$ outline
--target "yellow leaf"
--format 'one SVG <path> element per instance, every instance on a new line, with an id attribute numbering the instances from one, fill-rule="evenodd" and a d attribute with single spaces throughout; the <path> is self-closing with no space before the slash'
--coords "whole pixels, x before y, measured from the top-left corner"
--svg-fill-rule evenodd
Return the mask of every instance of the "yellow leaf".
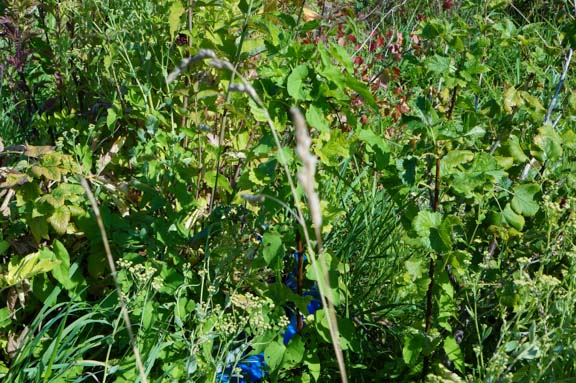
<path id="1" fill-rule="evenodd" d="M 322 18 L 322 16 L 316 12 L 306 7 L 304 7 L 303 10 L 303 15 L 302 17 L 304 21 L 310 21 L 317 20 Z"/>
<path id="2" fill-rule="evenodd" d="M 29 157 L 40 157 L 44 155 L 54 151 L 55 147 L 53 146 L 36 146 L 26 145 L 26 148 L 24 154 Z"/>

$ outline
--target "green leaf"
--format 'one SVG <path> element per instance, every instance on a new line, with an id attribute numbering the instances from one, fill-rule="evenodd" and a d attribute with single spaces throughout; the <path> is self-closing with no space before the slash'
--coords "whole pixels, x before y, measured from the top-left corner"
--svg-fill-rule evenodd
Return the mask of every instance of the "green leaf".
<path id="1" fill-rule="evenodd" d="M 57 266 L 51 271 L 54 278 L 67 290 L 71 290 L 77 285 L 71 280 L 70 273 L 70 259 L 68 251 L 60 241 L 54 239 L 52 246 L 52 251 L 56 260 L 60 262 L 58 266 Z"/>
<path id="2" fill-rule="evenodd" d="M 563 152 L 561 145 L 562 145 L 562 139 L 551 125 L 544 125 L 538 129 L 538 135 L 534 137 L 533 141 L 536 146 L 542 150 L 542 152 L 535 152 L 534 154 L 538 159 L 542 161 L 549 160 L 556 160 L 560 158 Z"/>
<path id="3" fill-rule="evenodd" d="M 445 75 L 454 71 L 454 68 L 451 57 L 444 57 L 436 54 L 430 58 L 426 60 L 425 67 L 431 72 L 438 75 Z"/>
<path id="4" fill-rule="evenodd" d="M 278 260 L 283 254 L 282 237 L 279 233 L 275 232 L 267 232 L 263 235 L 262 242 L 262 251 L 264 259 L 267 265 L 269 265 Z"/>
<path id="5" fill-rule="evenodd" d="M 523 163 L 529 160 L 528 156 L 525 154 L 520 144 L 518 136 L 513 135 L 509 137 L 509 138 L 506 144 L 506 148 L 508 152 L 513 158 L 519 162 Z"/>
<path id="6" fill-rule="evenodd" d="M 115 125 L 118 118 L 117 114 L 114 108 L 112 107 L 110 108 L 108 108 L 107 111 L 106 124 L 108 128 L 113 129 Z"/>
<path id="7" fill-rule="evenodd" d="M 538 184 L 531 183 L 531 184 L 518 185 L 513 188 L 514 196 L 511 202 L 511 205 L 515 212 L 522 215 L 527 217 L 531 217 L 535 215 L 539 209 L 539 204 L 534 200 L 534 196 L 541 190 Z"/>
<path id="8" fill-rule="evenodd" d="M 256 121 L 263 122 L 269 121 L 268 120 L 268 112 L 256 104 L 256 103 L 252 98 L 248 98 L 248 102 L 252 115 Z"/>
<path id="9" fill-rule="evenodd" d="M 320 360 L 318 354 L 307 349 L 308 352 L 307 352 L 305 356 L 304 363 L 308 368 L 309 373 L 310 373 L 316 382 L 318 381 L 321 371 L 321 367 Z"/>
<path id="10" fill-rule="evenodd" d="M 222 189 L 228 193 L 232 193 L 232 188 L 227 178 L 224 176 L 220 174 L 218 177 L 217 182 L 216 179 L 217 175 L 216 171 L 212 170 L 205 172 L 204 178 L 207 184 L 210 188 L 212 188 L 216 185 L 218 186 L 217 187 Z"/>
<path id="11" fill-rule="evenodd" d="M 422 333 L 418 332 L 412 332 L 410 333 L 406 333 L 404 337 L 404 346 L 402 352 L 403 360 L 407 366 L 415 366 L 422 352 L 425 341 L 425 337 Z"/>
<path id="12" fill-rule="evenodd" d="M 314 267 L 307 268 L 306 275 L 307 279 L 315 281 L 319 286 L 320 291 L 325 294 L 328 300 L 332 301 L 334 305 L 338 305 L 341 299 L 339 287 L 339 279 L 338 266 L 332 263 L 332 256 L 327 252 L 323 253 L 322 259 L 317 260 L 320 275 L 317 275 Z M 329 289 L 326 283 L 326 276 L 328 276 L 329 285 Z"/>
<path id="13" fill-rule="evenodd" d="M 8 241 L 4 240 L 0 240 L 0 255 L 1 255 L 5 252 L 10 248 L 10 243 Z"/>
<path id="14" fill-rule="evenodd" d="M 430 234 L 430 230 L 433 228 L 438 228 L 442 221 L 442 216 L 439 212 L 425 211 L 420 211 L 413 221 L 413 227 L 416 232 L 420 237 L 424 238 L 428 238 Z"/>
<path id="15" fill-rule="evenodd" d="M 301 337 L 293 337 L 287 345 L 284 354 L 281 365 L 281 369 L 291 369 L 297 366 L 302 361 L 305 351 L 305 345 Z"/>
<path id="16" fill-rule="evenodd" d="M 264 349 L 264 355 L 265 361 L 272 372 L 278 369 L 282 361 L 286 348 L 282 343 L 276 342 L 272 342 Z"/>
<path id="17" fill-rule="evenodd" d="M 351 341 L 354 333 L 354 326 L 351 320 L 337 316 L 337 324 L 339 335 L 340 344 L 343 350 L 347 350 L 352 349 Z M 332 343 L 332 340 L 329 328 L 328 319 L 324 309 L 316 310 L 314 323 L 319 334 L 325 342 Z"/>
<path id="18" fill-rule="evenodd" d="M 11 188 L 15 186 L 19 186 L 29 182 L 31 181 L 31 178 L 27 175 L 23 173 L 13 172 L 9 172 L 6 177 L 5 181 L 0 184 L 1 189 L 2 188 Z"/>
<path id="19" fill-rule="evenodd" d="M 525 223 L 525 220 L 523 216 L 516 213 L 510 206 L 508 203 L 502 213 L 507 224 L 521 232 L 523 228 Z"/>
<path id="20" fill-rule="evenodd" d="M 347 138 L 345 133 L 338 130 L 332 130 L 330 134 L 330 139 L 322 145 L 319 145 L 318 140 L 315 143 L 314 151 L 324 165 L 336 165 L 340 162 L 342 158 L 347 159 L 350 155 L 350 142 Z"/>
<path id="21" fill-rule="evenodd" d="M 467 150 L 453 150 L 446 154 L 441 160 L 441 173 L 440 173 L 442 177 L 447 176 L 457 171 L 462 165 L 471 161 L 474 159 L 474 155 L 471 151 Z"/>
<path id="22" fill-rule="evenodd" d="M 382 154 L 389 153 L 391 149 L 389 143 L 383 138 L 375 133 L 374 131 L 366 129 L 359 129 L 357 135 L 359 140 L 363 141 L 365 143 L 374 150 L 379 149 Z"/>
<path id="23" fill-rule="evenodd" d="M 149 299 L 143 308 L 141 316 L 142 324 L 142 329 L 146 331 L 150 329 L 154 322 L 154 320 L 157 314 L 157 310 L 154 306 L 154 300 L 150 299 Z"/>
<path id="24" fill-rule="evenodd" d="M 25 279 L 32 279 L 35 275 L 48 272 L 58 265 L 59 261 L 55 260 L 53 253 L 49 250 L 45 248 L 37 252 L 29 254 L 20 260 L 15 257 L 11 259 L 8 265 L 8 272 L 4 274 L 0 274 L 0 278 L 4 279 L 5 283 L 9 286 L 15 285 L 22 282 Z"/>
<path id="25" fill-rule="evenodd" d="M 47 220 L 51 225 L 57 234 L 61 235 L 65 234 L 69 223 L 71 214 L 69 209 L 65 206 L 60 206 L 55 209 L 53 213 Z"/>
<path id="26" fill-rule="evenodd" d="M 465 371 L 465 364 L 464 357 L 459 345 L 456 341 L 454 337 L 450 336 L 444 339 L 443 348 L 448 358 L 454 365 L 459 372 L 464 373 Z"/>
<path id="27" fill-rule="evenodd" d="M 503 95 L 503 102 L 504 110 L 509 114 L 513 113 L 513 108 L 522 104 L 523 100 L 519 92 L 512 86 L 505 91 Z"/>
<path id="28" fill-rule="evenodd" d="M 305 91 L 305 80 L 308 75 L 308 69 L 307 65 L 303 64 L 296 67 L 287 78 L 287 90 L 289 95 L 296 101 L 303 101 L 307 99 L 309 95 Z"/>
<path id="29" fill-rule="evenodd" d="M 363 100 L 375 110 L 379 108 L 374 98 L 373 94 L 365 83 L 351 76 L 346 76 L 345 83 L 347 87 L 356 92 L 361 96 Z"/>
<path id="30" fill-rule="evenodd" d="M 420 259 L 416 260 L 406 260 L 405 265 L 406 271 L 411 281 L 413 282 L 422 277 L 422 276 L 425 271 L 425 269 L 423 265 L 423 261 Z"/>
<path id="31" fill-rule="evenodd" d="M 350 55 L 344 47 L 333 43 L 330 46 L 330 52 L 331 56 L 337 60 L 345 69 L 348 74 L 353 74 L 354 70 L 354 65 Z"/>
<path id="32" fill-rule="evenodd" d="M 325 132 L 329 131 L 329 126 L 328 122 L 325 118 L 320 108 L 314 105 L 310 105 L 310 106 L 306 112 L 306 120 L 310 127 L 316 129 L 320 132 Z"/>
<path id="33" fill-rule="evenodd" d="M 181 2 L 177 0 L 173 2 L 172 7 L 170 7 L 168 19 L 171 39 L 174 40 L 175 34 L 177 30 L 178 32 L 181 16 L 184 14 L 185 10 Z"/>
<path id="34" fill-rule="evenodd" d="M 31 218 L 28 222 L 29 227 L 36 242 L 39 243 L 43 239 L 49 239 L 48 232 L 48 224 L 45 217 L 34 217 L 36 218 Z"/>

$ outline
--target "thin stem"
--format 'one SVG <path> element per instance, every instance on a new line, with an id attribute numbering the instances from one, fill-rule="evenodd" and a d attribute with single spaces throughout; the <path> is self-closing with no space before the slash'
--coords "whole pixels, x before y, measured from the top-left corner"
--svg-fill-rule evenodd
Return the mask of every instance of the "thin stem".
<path id="1" fill-rule="evenodd" d="M 127 328 L 127 330 L 132 347 L 140 377 L 141 383 L 147 383 L 147 380 L 144 367 L 134 335 L 128 311 L 122 293 L 120 286 L 117 279 L 117 273 L 103 221 L 99 209 L 98 204 L 92 191 L 86 180 L 81 176 L 79 176 L 81 184 L 85 190 L 86 193 L 97 221 L 104 247 L 105 252 L 111 273 L 113 278 L 119 301 L 123 318 Z"/>

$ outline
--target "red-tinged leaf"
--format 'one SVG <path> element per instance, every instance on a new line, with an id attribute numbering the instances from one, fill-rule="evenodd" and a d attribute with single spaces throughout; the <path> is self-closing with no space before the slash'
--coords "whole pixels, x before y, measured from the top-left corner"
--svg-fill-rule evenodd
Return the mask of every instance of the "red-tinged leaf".
<path id="1" fill-rule="evenodd" d="M 24 154 L 25 155 L 29 157 L 37 158 L 47 154 L 54 151 L 56 147 L 52 146 L 36 146 L 26 145 L 26 148 Z"/>
<path id="2" fill-rule="evenodd" d="M 7 176 L 5 181 L 0 184 L 0 188 L 9 188 L 22 185 L 30 181 L 30 179 L 27 174 L 16 172 L 10 172 Z"/>
<path id="3" fill-rule="evenodd" d="M 32 174 L 37 178 L 39 178 L 44 177 L 50 180 L 56 181 L 60 181 L 61 177 L 61 169 L 57 167 L 46 167 L 37 165 L 33 165 L 31 169 Z"/>

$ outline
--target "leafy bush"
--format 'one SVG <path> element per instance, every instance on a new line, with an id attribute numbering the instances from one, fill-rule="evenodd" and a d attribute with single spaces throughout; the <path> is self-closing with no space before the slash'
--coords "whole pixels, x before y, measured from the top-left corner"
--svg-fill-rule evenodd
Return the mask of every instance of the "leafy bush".
<path id="1" fill-rule="evenodd" d="M 242 1 L 151 2 L 85 1 L 35 2 L 0 2 L 1 91 L 0 146 L 0 298 L 7 303 L 0 311 L 1 376 L 7 381 L 188 381 L 345 381 L 337 350 L 341 347 L 349 381 L 556 381 L 574 377 L 575 232 L 574 159 L 575 135 L 571 127 L 576 106 L 570 71 L 573 43 L 573 7 L 566 2 L 550 2 L 554 16 L 526 2 L 407 2 L 396 4 L 372 2 L 307 4 Z M 319 160 L 315 169 L 296 147 L 302 138 L 288 112 L 296 105 L 309 128 L 312 155 Z M 314 183 L 302 183 L 302 170 L 316 171 Z M 316 190 L 320 196 L 318 217 L 314 200 Z"/>

